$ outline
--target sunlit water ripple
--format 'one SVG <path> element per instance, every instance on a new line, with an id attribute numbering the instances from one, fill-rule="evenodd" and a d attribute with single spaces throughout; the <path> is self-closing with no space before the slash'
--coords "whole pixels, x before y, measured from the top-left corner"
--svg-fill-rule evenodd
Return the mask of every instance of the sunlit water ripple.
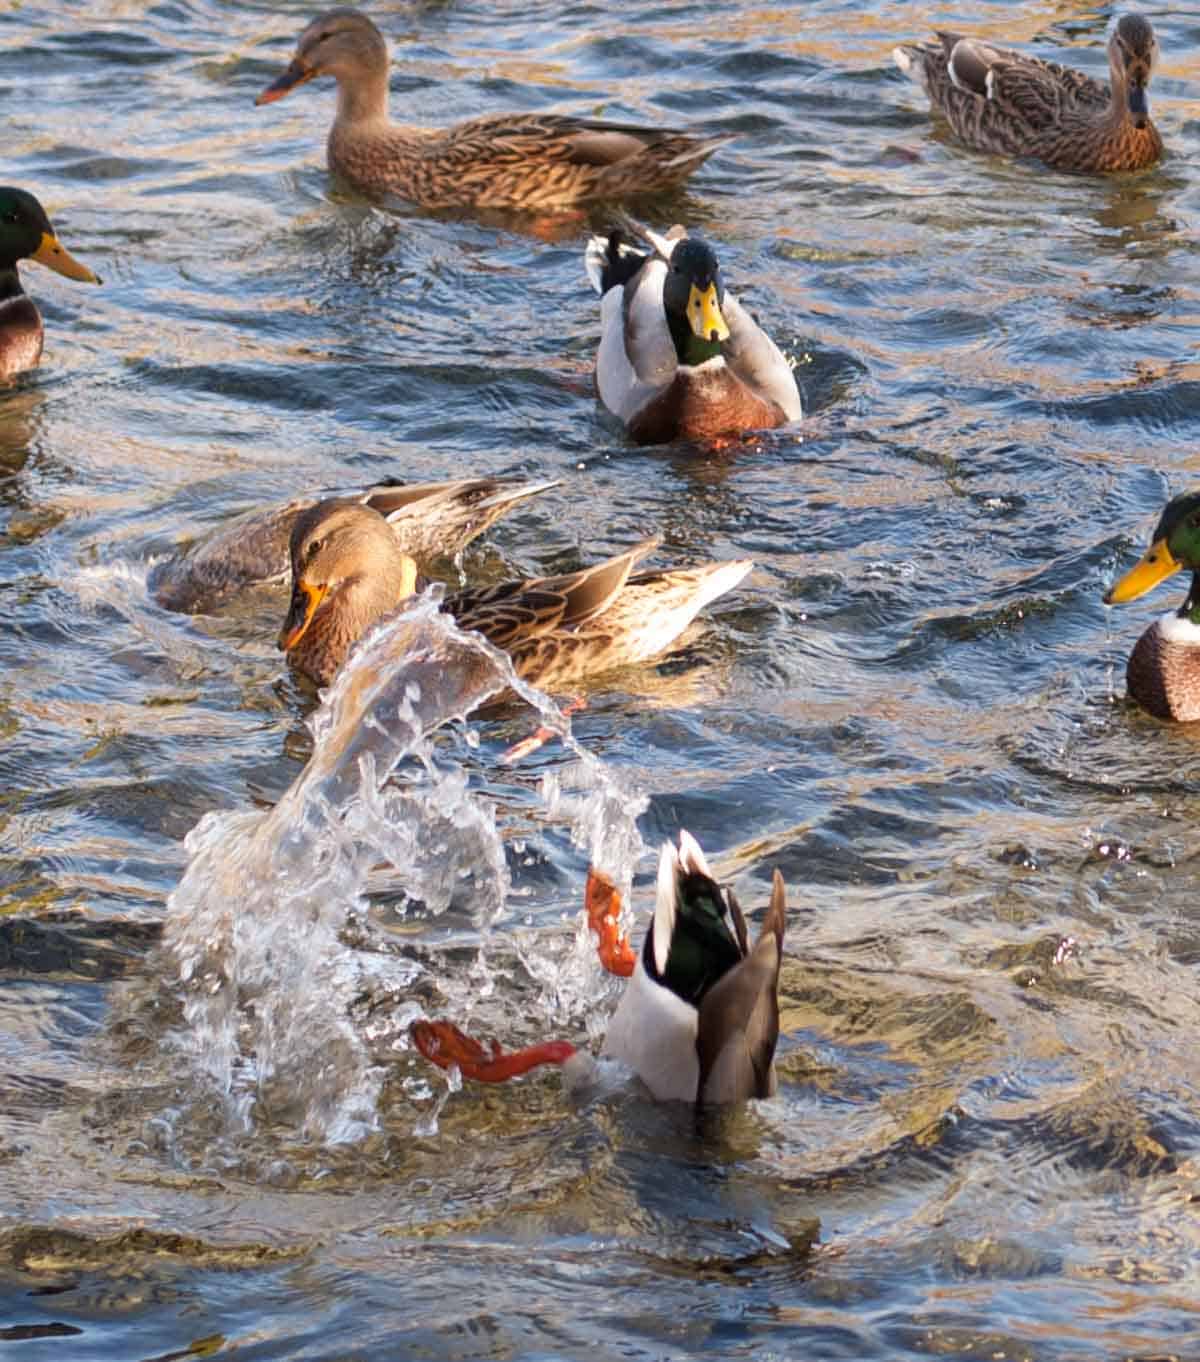
<path id="1" fill-rule="evenodd" d="M 1198 15 L 1154 13 L 1164 55 L 1151 98 L 1171 156 L 1152 173 L 1107 181 L 1066 177 L 957 150 L 891 65 L 890 47 L 939 23 L 965 24 L 1100 72 L 1107 9 L 1029 1 L 962 8 L 795 0 L 770 7 L 377 3 L 372 12 L 394 41 L 393 98 L 407 120 L 433 123 L 488 110 L 554 108 L 737 133 L 684 191 L 646 210 L 701 226 L 721 247 L 727 277 L 797 364 L 806 426 L 721 450 L 631 448 L 596 405 L 590 380 L 599 311 L 582 272 L 583 223 L 526 225 L 378 210 L 331 191 L 321 150 L 333 95 L 324 83 L 255 110 L 311 6 L 31 0 L 0 15 L 11 180 L 39 193 L 69 247 L 106 279 L 100 290 L 25 271 L 48 323 L 43 368 L 0 398 L 0 764 L 5 794 L 0 866 L 0 1339 L 74 1360 L 224 1354 L 261 1358 L 1194 1358 L 1200 1355 L 1196 842 L 1200 757 L 1193 733 L 1166 730 L 1121 701 L 1123 658 L 1148 611 L 1105 612 L 1100 593 L 1196 464 Z M 409 1017 L 452 1004 L 479 1032 L 516 1045 L 552 1030 L 582 1043 L 601 1034 L 613 987 L 583 1003 L 576 927 L 588 841 L 577 823 L 596 771 L 557 743 L 513 769 L 498 760 L 530 716 L 512 707 L 434 740 L 494 826 L 513 891 L 494 924 L 462 902 L 436 917 L 409 911 L 385 872 L 336 945 L 362 976 L 338 1001 L 373 1080 L 374 1113 L 341 1144 L 306 1138 L 303 1112 L 276 1090 L 240 1129 L 205 1094 L 179 1045 L 188 1010 L 171 944 L 203 919 L 163 920 L 188 862 L 187 832 L 250 827 L 289 790 L 310 750 L 310 697 L 286 676 L 274 643 L 284 603 L 266 590 L 215 616 L 173 617 L 147 596 L 149 565 L 243 508 L 311 489 L 472 473 L 562 478 L 467 552 L 471 579 L 566 569 L 661 530 L 675 560 L 754 556 L 753 576 L 710 609 L 681 654 L 593 696 L 573 731 L 618 788 L 650 800 L 639 829 L 650 846 L 688 826 L 755 910 L 777 865 L 790 886 L 778 1097 L 703 1123 L 620 1090 L 572 1093 L 553 1071 L 505 1088 L 452 1090 L 404 1041 Z M 199 861 L 172 904 L 195 913 Z"/>

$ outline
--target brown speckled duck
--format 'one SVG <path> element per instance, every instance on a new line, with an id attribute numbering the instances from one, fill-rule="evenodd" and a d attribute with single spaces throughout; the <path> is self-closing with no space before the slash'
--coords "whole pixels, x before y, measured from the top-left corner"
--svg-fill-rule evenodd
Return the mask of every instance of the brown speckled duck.
<path id="1" fill-rule="evenodd" d="M 585 256 L 586 273 L 601 296 L 601 337 L 596 366 L 596 385 L 601 400 L 638 443 L 662 443 L 681 438 L 700 440 L 773 427 L 801 419 L 801 400 L 793 372 L 782 352 L 724 287 L 717 255 L 708 243 L 676 226 L 666 237 L 629 222 L 650 248 L 641 252 L 629 242 L 624 228 L 590 239 Z"/>
<path id="2" fill-rule="evenodd" d="M 959 139 L 971 148 L 1002 154 L 1036 157 L 1055 168 L 1079 172 L 1135 171 L 1155 163 L 1162 154 L 1162 139 L 1148 116 L 1147 88 L 1159 50 L 1152 26 L 1143 15 L 1122 15 L 1108 41 L 1111 86 L 1073 69 L 949 32 L 938 32 L 938 43 L 898 46 L 893 55 L 899 67 L 925 86 L 933 107 L 942 113 Z"/>
<path id="3" fill-rule="evenodd" d="M 36 304 L 24 292 L 17 268 L 19 260 L 33 259 L 70 279 L 99 284 L 100 280 L 91 270 L 74 259 L 59 241 L 41 204 L 32 194 L 15 187 L 0 187 L 0 378 L 7 378 L 37 366 L 42 355 L 44 332 L 42 319 Z"/>
<path id="4" fill-rule="evenodd" d="M 149 590 L 160 606 L 192 614 L 209 611 L 235 592 L 256 585 L 287 581 L 291 570 L 289 546 L 296 518 L 322 501 L 327 505 L 359 505 L 369 507 L 388 526 L 397 548 L 424 564 L 439 558 L 452 557 L 517 505 L 557 485 L 555 480 L 527 483 L 518 478 L 482 478 L 425 483 L 381 485 L 339 498 L 308 496 L 264 509 L 248 511 L 177 556 L 154 565 L 148 577 Z"/>
<path id="5" fill-rule="evenodd" d="M 1107 605 L 1135 600 L 1181 568 L 1191 570 L 1192 578 L 1188 596 L 1178 610 L 1161 615 L 1138 639 L 1127 665 L 1127 692 L 1151 714 L 1161 719 L 1188 722 L 1200 720 L 1200 492 L 1177 496 L 1164 507 L 1149 547 L 1138 563 L 1112 586 L 1103 599 Z"/>
<path id="6" fill-rule="evenodd" d="M 560 689 L 575 686 L 598 673 L 651 658 L 665 650 L 705 604 L 734 587 L 753 566 L 749 560 L 632 573 L 633 566 L 658 545 L 650 539 L 610 559 L 574 573 L 467 590 L 447 597 L 442 606 L 464 630 L 476 630 L 511 656 L 517 675 L 541 686 Z M 383 518 L 368 505 L 325 502 L 303 513 L 294 524 L 290 546 L 293 581 L 291 605 L 278 642 L 296 669 L 320 686 L 329 684 L 357 639 L 402 603 L 417 587 L 417 564 L 401 550 Z"/>
<path id="7" fill-rule="evenodd" d="M 350 8 L 337 8 L 317 17 L 301 34 L 293 60 L 283 74 L 257 97 L 257 104 L 270 103 L 318 75 L 332 75 L 338 83 L 338 108 L 327 142 L 329 169 L 360 191 L 370 195 L 396 194 L 427 208 L 474 208 L 556 211 L 586 202 L 662 190 L 681 184 L 727 137 L 698 137 L 671 129 L 652 129 L 553 114 L 495 115 L 479 117 L 441 131 L 396 124 L 388 118 L 388 53 L 382 34 L 367 16 Z"/>

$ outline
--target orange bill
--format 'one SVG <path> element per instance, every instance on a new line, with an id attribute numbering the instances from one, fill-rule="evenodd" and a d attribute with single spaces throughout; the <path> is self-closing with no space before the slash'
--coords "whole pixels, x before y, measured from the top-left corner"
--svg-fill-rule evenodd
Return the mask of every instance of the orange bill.
<path id="1" fill-rule="evenodd" d="M 286 653 L 296 645 L 306 632 L 316 611 L 328 592 L 328 585 L 312 585 L 298 579 L 294 585 L 289 610 L 278 639 L 278 648 Z"/>
<path id="2" fill-rule="evenodd" d="M 255 104 L 260 106 L 278 100 L 302 84 L 314 78 L 318 72 L 301 64 L 298 60 L 293 60 L 281 75 L 257 96 Z"/>
<path id="3" fill-rule="evenodd" d="M 1153 543 L 1136 565 L 1113 585 L 1103 598 L 1105 604 L 1125 603 L 1139 598 L 1179 569 L 1182 565 L 1171 552 L 1164 538 Z"/>

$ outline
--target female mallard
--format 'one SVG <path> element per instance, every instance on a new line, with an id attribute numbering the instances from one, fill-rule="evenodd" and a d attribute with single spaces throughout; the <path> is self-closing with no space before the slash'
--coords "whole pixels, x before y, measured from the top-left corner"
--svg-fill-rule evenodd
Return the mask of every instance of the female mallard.
<path id="1" fill-rule="evenodd" d="M 471 207 L 488 209 L 559 210 L 592 200 L 664 190 L 681 184 L 728 137 L 697 137 L 672 129 L 651 129 L 553 114 L 490 115 L 438 130 L 395 124 L 388 119 L 388 53 L 382 34 L 370 19 L 353 9 L 339 8 L 317 17 L 301 34 L 294 58 L 283 74 L 258 96 L 257 104 L 270 103 L 317 76 L 330 74 L 338 83 L 338 109 L 326 143 L 330 170 L 367 195 L 396 194 L 427 208 Z"/>
<path id="2" fill-rule="evenodd" d="M 518 676 L 548 688 L 572 687 L 596 673 L 648 659 L 665 650 L 705 604 L 735 586 L 753 566 L 748 559 L 631 574 L 634 564 L 658 545 L 650 539 L 617 556 L 575 573 L 468 590 L 447 597 L 442 606 L 464 630 L 476 630 L 509 654 Z M 291 605 L 278 641 L 295 668 L 319 685 L 329 684 L 357 639 L 416 590 L 417 570 L 378 512 L 365 505 L 327 501 L 302 514 L 294 524 L 290 546 L 293 583 Z"/>
<path id="3" fill-rule="evenodd" d="M 1053 167 L 1076 172 L 1132 171 L 1151 165 L 1162 155 L 1162 140 L 1148 116 L 1147 88 L 1157 56 L 1157 43 L 1151 23 L 1141 15 L 1124 15 L 1115 26 L 1108 43 L 1111 87 L 1075 70 L 948 32 L 938 32 L 938 44 L 902 45 L 893 50 L 897 66 L 923 83 L 933 106 L 943 114 L 960 140 L 972 148 L 1001 154 L 1035 156 Z"/>
<path id="4" fill-rule="evenodd" d="M 289 541 L 299 514 L 317 505 L 321 498 L 312 495 L 262 510 L 250 510 L 179 555 L 153 566 L 147 582 L 152 595 L 164 608 L 189 613 L 208 612 L 229 595 L 251 586 L 286 581 L 290 572 Z M 423 563 L 442 557 L 452 557 L 518 504 L 558 484 L 553 480 L 527 484 L 516 478 L 479 478 L 416 484 L 387 484 L 335 500 L 338 505 L 367 505 L 386 520 L 398 548 Z"/>
<path id="5" fill-rule="evenodd" d="M 1156 718 L 1186 722 L 1200 720 L 1200 493 L 1192 493 L 1174 497 L 1163 510 L 1149 548 L 1138 563 L 1109 589 L 1104 598 L 1106 605 L 1134 601 L 1180 568 L 1193 572 L 1189 593 L 1179 609 L 1161 616 L 1139 638 L 1128 661 L 1126 675 L 1128 693 Z"/>
<path id="6" fill-rule="evenodd" d="M 24 293 L 16 264 L 23 259 L 34 259 L 68 278 L 100 284 L 100 279 L 91 270 L 74 259 L 59 241 L 41 204 L 31 193 L 14 187 L 0 187 L 0 377 L 7 378 L 37 365 L 42 354 L 44 330 L 41 316 L 34 302 Z"/>
<path id="7" fill-rule="evenodd" d="M 664 443 L 678 438 L 699 439 L 775 427 L 801 418 L 801 401 L 792 369 L 779 349 L 724 287 L 717 256 L 710 245 L 676 227 L 665 237 L 639 226 L 651 250 L 641 253 L 626 242 L 623 230 L 589 240 L 585 256 L 586 272 L 601 296 L 601 335 L 595 377 L 600 399 L 639 443 Z"/>
<path id="8" fill-rule="evenodd" d="M 786 920 L 785 886 L 778 870 L 774 872 L 772 894 L 756 943 L 750 947 L 745 920 L 735 897 L 714 880 L 696 840 L 681 830 L 679 850 L 666 842 L 660 856 L 654 917 L 631 978 L 611 1020 L 601 1054 L 619 1060 L 635 1072 L 657 1100 L 719 1105 L 772 1095 L 776 1089 L 774 1054 L 779 1030 L 778 985 Z M 506 1055 L 495 1046 L 490 1054 L 450 1023 L 422 1021 L 412 1027 L 413 1040 L 424 1055 L 444 1068 L 455 1063 L 464 1075 L 484 1081 L 500 1082 L 544 1063 L 564 1063 L 577 1052 L 568 1042 L 548 1042 Z"/>

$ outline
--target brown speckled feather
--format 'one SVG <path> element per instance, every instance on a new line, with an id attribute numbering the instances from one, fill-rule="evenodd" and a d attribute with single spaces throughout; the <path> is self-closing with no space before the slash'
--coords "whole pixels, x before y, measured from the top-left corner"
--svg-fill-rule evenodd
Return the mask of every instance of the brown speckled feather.
<path id="1" fill-rule="evenodd" d="M 671 188 L 685 180 L 727 138 L 699 138 L 673 130 L 640 129 L 593 123 L 561 115 L 487 115 L 439 132 L 388 124 L 366 127 L 335 125 L 328 142 L 330 168 L 365 193 L 393 193 L 428 208 L 478 207 L 500 209 L 553 210 L 599 199 L 612 199 Z"/>
<path id="2" fill-rule="evenodd" d="M 1157 622 L 1142 634 L 1135 645 L 1127 664 L 1126 676 L 1128 692 L 1147 711 L 1160 719 L 1187 722 L 1200 720 L 1200 647 L 1166 639 Z"/>

